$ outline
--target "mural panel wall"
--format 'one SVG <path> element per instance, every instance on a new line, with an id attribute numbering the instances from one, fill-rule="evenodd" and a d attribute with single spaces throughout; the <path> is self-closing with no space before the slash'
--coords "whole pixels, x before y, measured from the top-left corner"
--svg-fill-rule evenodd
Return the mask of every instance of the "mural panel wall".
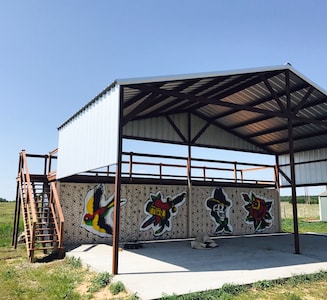
<path id="1" fill-rule="evenodd" d="M 122 186 L 120 203 L 121 209 L 120 241 L 151 240 L 193 237 L 204 233 L 212 235 L 237 235 L 250 234 L 262 232 L 267 233 L 280 232 L 280 224 L 279 193 L 275 190 L 254 188 L 214 187 L 193 187 L 191 195 L 188 195 L 186 186 L 160 185 L 136 185 L 126 184 Z M 114 184 L 95 184 L 61 183 L 59 192 L 65 219 L 65 229 L 64 234 L 65 244 L 96 243 L 111 243 L 113 226 L 114 194 Z"/>

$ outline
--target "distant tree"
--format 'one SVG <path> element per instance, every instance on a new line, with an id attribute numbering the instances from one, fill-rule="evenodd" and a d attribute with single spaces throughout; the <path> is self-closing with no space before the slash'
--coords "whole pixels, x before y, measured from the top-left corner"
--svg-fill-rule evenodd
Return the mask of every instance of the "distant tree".
<path id="1" fill-rule="evenodd" d="M 310 201 L 306 201 L 307 199 L 307 197 L 302 195 L 298 196 L 297 197 L 297 203 L 304 204 L 318 204 L 319 202 L 318 196 L 308 196 L 310 197 Z M 287 202 L 292 203 L 292 197 L 290 196 L 281 196 L 280 199 L 281 202 Z"/>
<path id="2" fill-rule="evenodd" d="M 0 198 L 0 202 L 7 202 L 9 201 L 3 198 Z"/>

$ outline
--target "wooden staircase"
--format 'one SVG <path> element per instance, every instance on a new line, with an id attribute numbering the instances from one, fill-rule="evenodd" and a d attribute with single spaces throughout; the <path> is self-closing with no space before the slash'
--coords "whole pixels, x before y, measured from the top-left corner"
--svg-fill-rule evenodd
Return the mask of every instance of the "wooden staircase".
<path id="1" fill-rule="evenodd" d="M 50 256 L 54 258 L 60 258 L 64 256 L 63 237 L 64 219 L 60 204 L 55 181 L 53 181 L 53 173 L 49 177 L 46 171 L 42 174 L 29 174 L 27 162 L 27 158 L 31 155 L 27 155 L 24 150 L 20 154 L 17 181 L 16 200 L 14 224 L 13 240 L 12 244 L 16 249 L 18 241 L 20 216 L 23 217 L 25 240 L 28 257 L 30 262 L 36 261 L 36 254 L 41 253 L 43 257 Z M 50 156 L 39 156 L 47 161 Z M 32 157 L 36 157 L 36 155 L 32 155 Z"/>

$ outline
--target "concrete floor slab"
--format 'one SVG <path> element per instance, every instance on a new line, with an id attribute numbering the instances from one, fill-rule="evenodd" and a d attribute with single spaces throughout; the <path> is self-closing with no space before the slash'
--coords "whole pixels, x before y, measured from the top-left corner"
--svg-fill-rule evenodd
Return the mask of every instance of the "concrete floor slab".
<path id="1" fill-rule="evenodd" d="M 190 248 L 190 240 L 146 243 L 141 249 L 119 251 L 119 274 L 115 276 L 114 280 L 123 282 L 128 291 L 135 293 L 142 299 L 158 299 L 165 295 L 182 294 L 220 288 L 224 283 L 245 284 L 251 283 L 261 280 L 269 280 L 290 277 L 297 274 L 308 274 L 317 272 L 321 270 L 327 270 L 327 236 L 311 234 L 300 235 L 300 246 L 301 254 L 294 254 L 294 239 L 292 234 L 277 234 L 273 235 L 261 235 L 230 237 L 220 237 L 215 240 L 220 247 L 209 249 L 197 250 Z M 112 247 L 104 244 L 96 245 L 82 245 L 73 249 L 67 253 L 67 256 L 73 256 L 81 259 L 83 263 L 98 272 L 112 272 Z"/>

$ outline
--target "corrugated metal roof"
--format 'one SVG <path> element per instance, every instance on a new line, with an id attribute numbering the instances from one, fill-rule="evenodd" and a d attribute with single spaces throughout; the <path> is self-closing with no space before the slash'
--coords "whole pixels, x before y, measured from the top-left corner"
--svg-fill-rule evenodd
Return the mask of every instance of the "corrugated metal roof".
<path id="1" fill-rule="evenodd" d="M 327 101 L 326 91 L 313 83 L 287 64 L 283 66 L 226 72 L 195 74 L 178 76 L 149 78 L 135 80 L 117 80 L 124 89 L 124 112 L 130 112 L 132 107 L 143 105 L 132 118 L 130 113 L 128 121 L 138 122 L 159 116 L 168 116 L 178 113 L 182 113 L 195 115 L 206 122 L 212 127 L 223 130 L 245 142 L 259 148 L 262 153 L 281 154 L 289 152 L 288 135 L 288 117 L 291 116 L 294 128 L 294 152 L 308 150 L 314 147 L 322 148 L 327 146 Z M 248 147 L 244 144 L 239 150 L 249 151 Z M 144 100 L 152 95 L 151 101 Z M 215 142 L 207 145 L 215 147 Z M 170 142 L 168 137 L 164 142 Z M 196 145 L 196 139 L 191 144 Z"/>
<path id="2" fill-rule="evenodd" d="M 287 64 L 281 66 L 231 71 L 133 79 L 121 79 L 116 81 L 60 127 L 71 121 L 84 109 L 93 104 L 105 93 L 118 83 L 123 92 L 123 134 L 125 138 L 132 138 L 213 147 L 274 154 L 284 154 L 289 152 L 288 117 L 292 120 L 294 135 L 294 152 L 327 147 L 327 92 Z M 180 120 L 191 120 L 191 137 L 172 116 L 180 115 Z M 225 145 L 215 137 L 215 132 L 223 135 L 227 139 Z M 162 134 L 163 126 L 170 126 L 169 135 Z M 188 119 L 188 114 L 197 118 Z M 132 131 L 131 124 L 138 129 Z M 155 118 L 160 118 L 160 122 L 155 122 Z M 151 130 L 146 127 L 151 124 Z M 238 139 L 237 144 L 233 139 Z"/>

